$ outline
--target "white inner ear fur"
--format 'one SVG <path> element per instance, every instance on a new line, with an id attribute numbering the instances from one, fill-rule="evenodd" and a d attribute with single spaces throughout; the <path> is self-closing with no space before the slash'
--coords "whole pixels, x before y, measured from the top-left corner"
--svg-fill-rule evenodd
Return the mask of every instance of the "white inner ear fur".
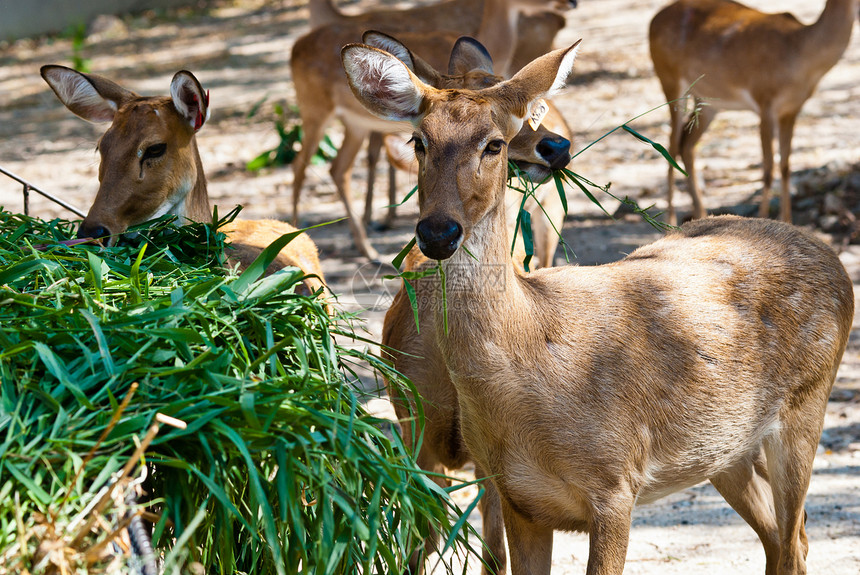
<path id="1" fill-rule="evenodd" d="M 96 122 L 103 122 L 112 121 L 117 108 L 116 103 L 101 96 L 90 82 L 82 75 L 70 72 L 50 73 L 51 85 L 55 90 L 60 100 L 70 109 L 86 110 L 88 120 Z"/>
<path id="2" fill-rule="evenodd" d="M 559 66 L 555 80 L 547 95 L 550 95 L 557 92 L 566 86 L 566 81 L 572 70 L 577 52 L 578 52 L 579 45 L 578 43 L 568 51 L 563 58 Z"/>
<path id="3" fill-rule="evenodd" d="M 204 107 L 203 95 L 198 92 L 197 87 L 191 79 L 184 75 L 180 75 L 171 83 L 170 92 L 173 103 L 178 112 L 183 116 L 192 128 L 196 127 L 197 113 L 197 108 L 192 110 L 183 98 L 183 94 L 197 94 L 198 107 Z M 210 112 L 208 106 L 206 106 L 205 113 L 205 120 L 209 119 Z"/>
<path id="4" fill-rule="evenodd" d="M 418 114 L 423 93 L 414 82 L 407 68 L 400 60 L 389 54 L 362 48 L 355 48 L 348 51 L 344 59 L 345 68 L 347 73 L 369 111 L 386 120 L 410 121 Z"/>

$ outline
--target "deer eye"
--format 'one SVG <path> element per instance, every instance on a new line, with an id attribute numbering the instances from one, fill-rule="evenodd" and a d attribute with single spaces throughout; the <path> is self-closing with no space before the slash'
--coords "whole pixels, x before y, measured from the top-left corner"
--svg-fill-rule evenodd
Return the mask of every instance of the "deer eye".
<path id="1" fill-rule="evenodd" d="M 161 143 L 147 147 L 143 153 L 141 160 L 142 162 L 151 159 L 156 159 L 162 157 L 166 151 L 167 147 L 167 143 Z"/>
<path id="2" fill-rule="evenodd" d="M 416 155 L 424 153 L 425 149 L 422 141 L 417 135 L 413 135 L 410 141 L 414 144 L 414 150 Z"/>
<path id="3" fill-rule="evenodd" d="M 496 155 L 500 154 L 504 147 L 505 143 L 503 140 L 498 139 L 496 140 L 491 140 L 485 148 L 484 153 L 486 155 Z"/>

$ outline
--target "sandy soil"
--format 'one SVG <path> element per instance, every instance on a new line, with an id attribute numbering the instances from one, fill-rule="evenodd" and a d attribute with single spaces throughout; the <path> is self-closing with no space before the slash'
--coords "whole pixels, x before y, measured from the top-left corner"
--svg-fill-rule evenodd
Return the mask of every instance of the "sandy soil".
<path id="1" fill-rule="evenodd" d="M 273 126 L 273 103 L 291 104 L 294 98 L 288 62 L 292 42 L 307 29 L 307 8 L 299 1 L 236 0 L 208 10 L 134 16 L 90 37 L 81 55 L 91 60 L 90 68 L 144 94 L 165 94 L 174 71 L 189 68 L 211 92 L 213 116 L 198 138 L 214 201 L 224 208 L 243 203 L 245 217 L 290 217 L 292 170 L 283 167 L 252 175 L 244 170 L 244 163 L 279 142 Z M 93 147 L 104 127 L 87 124 L 64 110 L 37 74 L 42 63 L 71 63 L 71 39 L 57 38 L 0 45 L 0 165 L 86 211 L 96 191 L 98 157 Z M 646 38 L 648 22 L 664 0 L 582 0 L 555 43 L 560 46 L 584 38 L 571 87 L 556 99 L 576 135 L 575 150 L 580 150 L 615 127 L 662 104 L 663 96 L 651 67 Z M 626 573 L 763 573 L 765 557 L 753 532 L 730 508 L 707 483 L 636 510 Z M 860 572 L 860 341 L 855 330 L 832 396 L 808 497 L 809 571 L 843 575 Z M 860 41 L 855 36 L 840 63 L 823 79 L 816 94 L 807 103 L 796 127 L 792 160 L 795 179 L 836 172 L 860 157 Z M 720 210 L 751 204 L 760 190 L 760 152 L 756 115 L 734 111 L 718 117 L 699 147 L 699 162 L 707 185 L 706 208 Z M 651 148 L 618 131 L 575 158 L 573 168 L 597 183 L 612 182 L 612 192 L 662 209 L 666 165 Z M 364 262 L 353 248 L 345 222 L 311 231 L 320 248 L 325 274 L 344 306 L 362 310 L 370 337 L 378 338 L 385 308 L 397 284 L 380 280 L 384 270 Z M 575 264 L 611 262 L 660 234 L 633 215 L 611 221 L 584 197 L 571 193 L 569 216 L 563 235 L 576 254 Z M 313 166 L 302 204 L 302 223 L 315 224 L 343 216 L 325 165 Z M 588 547 L 585 534 L 557 534 L 554 547 L 554 573 L 584 573 Z M 412 201 L 401 209 L 396 229 L 369 235 L 388 262 L 412 235 L 417 209 Z M 752 0 L 747 3 L 767 11 L 792 10 L 804 23 L 813 21 L 824 1 Z M 668 139 L 667 110 L 661 107 L 630 124 L 644 135 L 665 143 Z M 21 211 L 20 186 L 0 176 L 0 206 Z M 856 282 L 860 281 L 860 248 L 833 243 Z M 38 197 L 32 197 L 31 212 L 44 218 L 73 215 Z M 356 191 L 363 190 L 367 173 L 360 164 L 353 175 Z M 604 195 L 598 197 L 611 214 L 618 203 Z M 414 184 L 414 178 L 400 174 L 404 192 Z M 682 212 L 690 207 L 684 193 L 676 195 Z M 338 142 L 339 127 L 331 126 L 331 137 Z M 375 0 L 363 0 L 357 7 L 371 7 Z M 248 114 L 259 103 L 259 112 Z"/>

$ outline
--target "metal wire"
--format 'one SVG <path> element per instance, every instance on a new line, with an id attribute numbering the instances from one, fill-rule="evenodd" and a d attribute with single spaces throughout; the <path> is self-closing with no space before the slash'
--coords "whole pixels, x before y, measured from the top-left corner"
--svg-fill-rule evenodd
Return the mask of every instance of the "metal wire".
<path id="1" fill-rule="evenodd" d="M 29 192 L 32 191 L 41 195 L 81 217 L 86 217 L 85 213 L 64 201 L 43 190 L 13 173 L 0 166 L 0 172 L 23 185 L 24 205 L 24 214 L 29 216 Z"/>

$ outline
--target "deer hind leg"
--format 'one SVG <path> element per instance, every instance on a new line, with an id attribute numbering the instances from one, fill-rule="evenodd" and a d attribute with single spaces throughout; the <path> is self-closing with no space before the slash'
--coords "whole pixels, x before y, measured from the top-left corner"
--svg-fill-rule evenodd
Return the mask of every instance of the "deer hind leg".
<path id="1" fill-rule="evenodd" d="M 808 551 L 808 542 L 804 525 L 806 517 L 804 503 L 812 472 L 812 465 L 818 441 L 820 437 L 824 406 L 820 410 L 796 408 L 783 417 L 781 429 L 765 440 L 764 445 L 774 502 L 775 514 L 779 532 L 780 554 L 776 573 L 780 575 L 806 574 L 805 558 Z"/>
<path id="2" fill-rule="evenodd" d="M 354 163 L 363 143 L 368 136 L 368 131 L 360 128 L 356 128 L 345 122 L 344 140 L 331 166 L 331 174 L 346 212 L 350 229 L 356 246 L 365 257 L 371 260 L 378 260 L 378 254 L 369 242 L 362 222 L 355 215 L 352 204 L 351 176 Z"/>
<path id="3" fill-rule="evenodd" d="M 501 500 L 498 490 L 490 478 L 483 482 L 485 492 L 479 503 L 479 507 L 482 515 L 482 535 L 485 545 L 482 554 L 484 562 L 482 569 L 482 575 L 503 575 L 506 571 L 507 558 L 505 548 L 505 534 Z M 486 477 L 486 473 L 476 464 L 475 474 L 477 478 Z"/>
<path id="4" fill-rule="evenodd" d="M 779 141 L 780 161 L 781 187 L 780 216 L 783 221 L 791 223 L 791 195 L 790 191 L 791 187 L 791 175 L 789 162 L 791 151 L 791 146 L 797 113 L 792 113 L 779 119 Z"/>
<path id="5" fill-rule="evenodd" d="M 698 98 L 694 100 L 696 108 L 687 121 L 681 136 L 680 145 L 680 152 L 688 175 L 687 182 L 693 205 L 693 219 L 705 218 L 706 213 L 703 202 L 703 194 L 699 183 L 700 179 L 695 168 L 695 148 L 704 133 L 717 114 L 717 109 L 710 105 L 703 105 Z"/>
<path id="6" fill-rule="evenodd" d="M 368 172 L 367 179 L 367 191 L 365 201 L 365 207 L 362 221 L 365 226 L 370 225 L 372 221 L 373 201 L 376 171 L 377 164 L 382 150 L 384 135 L 378 132 L 371 132 L 368 142 L 367 161 Z"/>
<path id="7" fill-rule="evenodd" d="M 764 453 L 760 450 L 748 458 L 741 461 L 734 467 L 709 480 L 731 506 L 753 529 L 759 537 L 763 545 L 766 557 L 766 575 L 776 575 L 780 552 L 779 532 L 773 507 L 773 495 L 769 480 Z"/>
<path id="8" fill-rule="evenodd" d="M 670 134 L 669 151 L 670 155 L 677 160 L 680 159 L 680 145 L 683 129 L 683 121 L 684 115 L 682 107 L 684 103 L 683 101 L 672 101 L 676 98 L 670 98 L 667 92 L 667 99 L 669 102 L 671 135 Z M 668 168 L 667 181 L 667 220 L 670 225 L 677 225 L 677 217 L 674 206 L 675 170 L 671 164 Z"/>

